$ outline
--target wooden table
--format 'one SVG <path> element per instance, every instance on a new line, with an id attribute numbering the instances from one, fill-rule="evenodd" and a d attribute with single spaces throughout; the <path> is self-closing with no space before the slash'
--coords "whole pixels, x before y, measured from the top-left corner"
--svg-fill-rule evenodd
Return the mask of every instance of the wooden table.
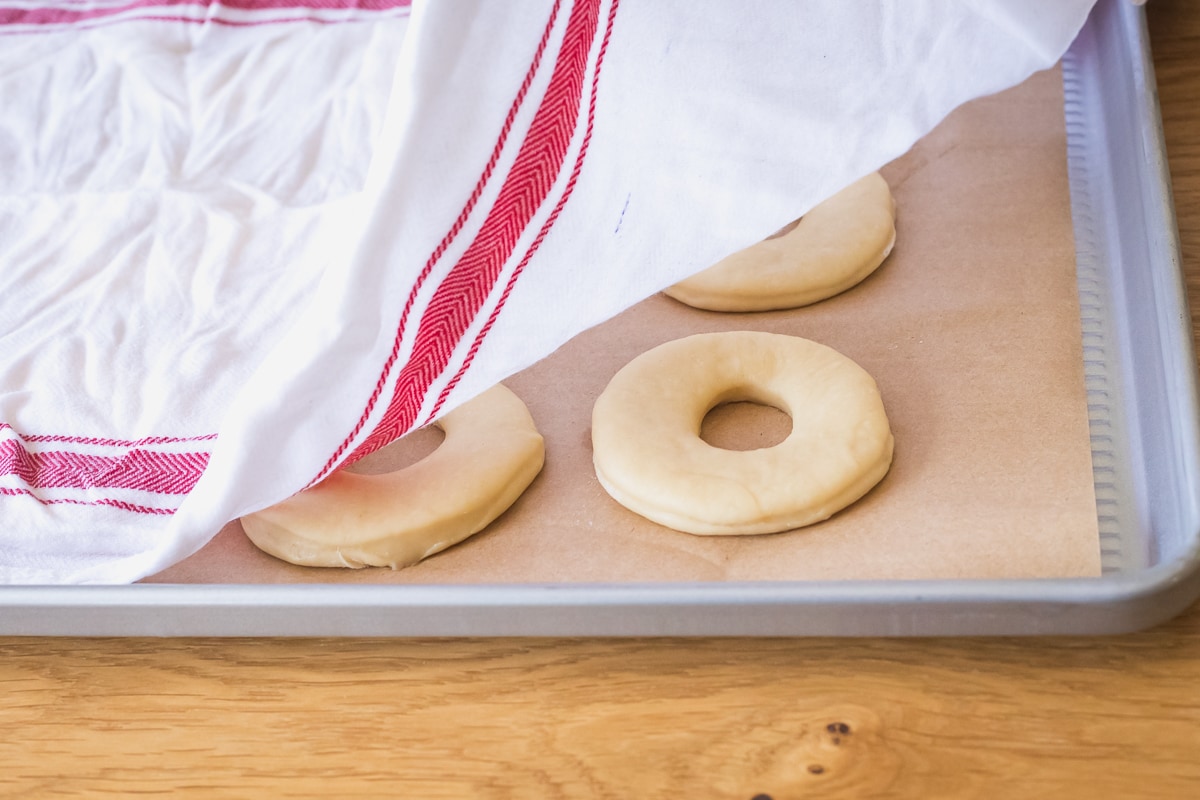
<path id="1" fill-rule="evenodd" d="M 0 797 L 89 796 L 519 798 L 730 798 L 1001 797 L 1200 798 L 1200 612 L 1200 605 L 1157 630 L 1115 638 L 940 640 L 156 640 L 0 639 Z M 1149 14 L 1191 302 L 1200 310 L 1200 7 L 1189 0 L 1152 0 Z"/>

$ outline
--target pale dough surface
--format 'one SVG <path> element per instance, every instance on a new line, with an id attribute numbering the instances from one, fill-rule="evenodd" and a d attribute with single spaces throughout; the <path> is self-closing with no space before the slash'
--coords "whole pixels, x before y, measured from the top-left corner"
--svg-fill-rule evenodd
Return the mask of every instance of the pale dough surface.
<path id="1" fill-rule="evenodd" d="M 524 403 L 509 389 L 499 384 L 446 415 L 438 424 L 446 437 L 433 453 L 407 468 L 383 475 L 366 475 L 337 471 L 323 482 L 275 506 L 242 518 L 242 526 L 250 540 L 263 551 L 296 565 L 332 567 L 388 566 L 394 569 L 411 565 L 482 530 L 514 503 L 543 468 L 544 444 Z"/>
<path id="2" fill-rule="evenodd" d="M 623 506 L 661 525 L 695 534 L 756 534 L 783 531 L 824 520 L 866 494 L 889 471 L 894 441 L 875 380 L 853 361 L 829 347 L 799 337 L 751 330 L 693 335 L 665 343 L 633 359 L 614 376 L 594 405 L 592 421 L 593 459 L 597 477 L 607 492 Z M 778 445 L 757 450 L 733 451 L 716 448 L 700 439 L 701 424 L 707 412 L 719 404 L 745 400 L 771 405 L 792 418 L 792 432 Z"/>
<path id="3" fill-rule="evenodd" d="M 889 255 L 895 243 L 895 205 L 888 184 L 879 173 L 871 173 L 821 203 L 782 232 L 731 255 L 711 267 L 664 290 L 667 295 L 685 304 L 706 310 L 736 312 L 773 310 L 805 306 L 833 296 L 853 287 L 870 275 Z"/>

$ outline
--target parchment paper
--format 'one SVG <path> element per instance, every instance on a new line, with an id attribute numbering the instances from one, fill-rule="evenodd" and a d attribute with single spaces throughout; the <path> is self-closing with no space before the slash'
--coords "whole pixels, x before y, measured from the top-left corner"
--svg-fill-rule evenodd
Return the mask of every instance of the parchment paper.
<path id="1" fill-rule="evenodd" d="M 892 256 L 863 284 L 834 298 L 800 310 L 735 315 L 698 311 L 658 295 L 576 338 L 550 357 L 505 382 L 526 401 L 547 445 L 545 470 L 511 510 L 474 538 L 403 571 L 297 568 L 259 552 L 232 522 L 203 551 L 148 580 L 185 583 L 326 582 L 460 583 L 1065 577 L 1099 575 L 1100 561 L 1083 374 L 1060 74 L 1054 70 L 1038 74 L 1018 87 L 962 107 L 884 172 L 898 203 L 898 239 Z M 593 402 L 614 372 L 643 350 L 689 333 L 733 329 L 767 330 L 803 336 L 833 346 L 871 372 L 880 386 L 896 441 L 895 461 L 887 477 L 867 496 L 829 521 L 795 531 L 756 537 L 697 537 L 656 526 L 618 505 L 600 488 L 591 466 L 590 415 Z M 782 436 L 787 420 L 752 406 L 715 411 L 705 431 L 711 442 L 740 447 Z M 436 431 L 422 431 L 357 465 L 362 470 L 387 470 L 409 462 L 437 445 Z"/>

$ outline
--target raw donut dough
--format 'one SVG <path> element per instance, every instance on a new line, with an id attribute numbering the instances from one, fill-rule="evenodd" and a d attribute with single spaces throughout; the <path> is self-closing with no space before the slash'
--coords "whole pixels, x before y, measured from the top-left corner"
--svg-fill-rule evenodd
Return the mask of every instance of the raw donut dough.
<path id="1" fill-rule="evenodd" d="M 525 491 L 544 464 L 544 444 L 523 401 L 499 384 L 444 416 L 437 424 L 444 432 L 444 440 L 433 453 L 407 468 L 383 475 L 361 475 L 338 470 L 323 482 L 275 506 L 242 518 L 243 528 L 253 543 L 264 551 L 293 564 L 330 567 L 390 566 L 394 569 L 417 562 L 480 531 L 503 512 Z"/>
<path id="2" fill-rule="evenodd" d="M 786 530 L 821 521 L 863 496 L 888 472 L 893 455 L 893 439 L 876 382 L 860 366 L 831 348 L 799 337 L 754 331 L 697 334 L 663 344 L 634 359 L 615 375 L 593 406 L 592 429 L 595 471 L 603 487 L 619 503 L 656 523 L 694 534 L 759 534 Z M 771 447 L 745 451 L 724 450 L 709 445 L 698 436 L 706 413 L 719 404 L 747 400 L 774 406 L 792 417 L 792 432 L 783 442 Z"/>
<path id="3" fill-rule="evenodd" d="M 691 306 L 707 310 L 731 312 L 760 311 L 800 307 L 824 300 L 850 288 L 867 278 L 889 255 L 895 242 L 895 204 L 887 183 L 878 173 L 871 173 L 824 201 L 779 234 L 731 255 L 711 267 L 665 290 L 665 294 Z"/>

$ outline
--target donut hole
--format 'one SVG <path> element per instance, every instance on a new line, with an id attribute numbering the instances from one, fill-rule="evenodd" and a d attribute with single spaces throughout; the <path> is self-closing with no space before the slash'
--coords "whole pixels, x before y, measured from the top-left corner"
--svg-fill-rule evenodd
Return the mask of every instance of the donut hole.
<path id="1" fill-rule="evenodd" d="M 445 435 L 438 425 L 427 425 L 408 434 L 346 467 L 347 472 L 359 474 L 384 474 L 397 471 L 413 465 L 433 453 L 444 442 Z"/>
<path id="2" fill-rule="evenodd" d="M 734 451 L 743 451 L 767 448 L 780 444 L 791 434 L 792 420 L 788 414 L 775 406 L 753 400 L 732 400 L 715 405 L 704 417 L 701 423 L 700 438 L 712 447 Z"/>

